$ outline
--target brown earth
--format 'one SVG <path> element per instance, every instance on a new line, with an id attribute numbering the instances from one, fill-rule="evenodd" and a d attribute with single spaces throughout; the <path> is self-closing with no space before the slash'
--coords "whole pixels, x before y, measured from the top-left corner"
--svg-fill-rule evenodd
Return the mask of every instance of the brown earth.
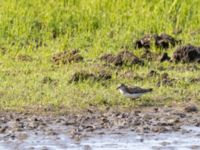
<path id="1" fill-rule="evenodd" d="M 181 43 L 181 41 L 176 39 L 170 35 L 163 33 L 159 35 L 157 34 L 148 34 L 143 37 L 142 38 L 135 41 L 135 47 L 138 48 L 142 48 L 149 49 L 153 46 L 153 42 L 154 44 L 157 48 L 165 49 L 168 49 L 169 47 L 173 47 L 180 43 Z"/>
<path id="2" fill-rule="evenodd" d="M 186 63 L 191 62 L 200 62 L 200 47 L 198 47 L 191 45 L 187 45 L 185 46 L 181 46 L 177 48 L 173 55 L 173 60 L 176 62 L 182 62 Z"/>
<path id="3" fill-rule="evenodd" d="M 142 48 L 149 49 L 151 46 L 151 41 L 153 37 L 153 35 L 148 34 L 146 35 L 140 39 L 136 40 L 135 43 L 135 48 Z"/>
<path id="4" fill-rule="evenodd" d="M 52 62 L 58 65 L 61 64 L 66 64 L 74 62 L 78 62 L 83 61 L 83 57 L 80 55 L 80 51 L 75 49 L 75 50 L 61 52 L 57 53 L 52 56 Z"/>
<path id="5" fill-rule="evenodd" d="M 167 34 L 163 33 L 164 34 L 156 35 L 154 36 L 155 44 L 156 47 L 164 49 L 168 49 L 170 46 L 173 47 L 180 43 L 180 40 L 177 40 L 173 37 Z"/>
<path id="6" fill-rule="evenodd" d="M 126 50 L 122 50 L 124 51 L 119 52 L 116 56 L 112 54 L 106 54 L 100 57 L 100 60 L 105 62 L 109 64 L 114 64 L 115 66 L 130 65 L 138 64 L 143 65 L 143 61 L 141 60 L 137 57 L 130 51 Z"/>
<path id="7" fill-rule="evenodd" d="M 168 55 L 167 53 L 163 53 L 162 55 L 158 57 L 158 60 L 159 62 L 170 61 L 171 59 Z"/>
<path id="8" fill-rule="evenodd" d="M 73 83 L 82 82 L 86 80 L 97 81 L 110 80 L 112 77 L 112 75 L 106 71 L 104 70 L 100 70 L 99 72 L 95 73 L 91 73 L 86 71 L 82 71 L 76 72 L 74 73 L 69 81 L 69 83 Z"/>

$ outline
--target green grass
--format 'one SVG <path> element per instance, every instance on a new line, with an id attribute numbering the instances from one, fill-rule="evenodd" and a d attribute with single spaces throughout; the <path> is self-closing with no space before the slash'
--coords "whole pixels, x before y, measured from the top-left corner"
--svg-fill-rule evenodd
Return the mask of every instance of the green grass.
<path id="1" fill-rule="evenodd" d="M 186 65 L 182 64 L 166 63 L 160 64 L 156 61 L 150 62 L 145 61 L 145 66 L 124 67 L 121 69 L 109 69 L 113 77 L 111 81 L 99 82 L 86 81 L 82 83 L 74 84 L 68 84 L 69 79 L 74 72 L 82 70 L 88 70 L 92 71 L 97 69 L 94 64 L 89 64 L 88 62 L 57 66 L 50 61 L 53 54 L 64 50 L 79 49 L 86 60 L 91 59 L 95 59 L 105 53 L 115 53 L 119 52 L 122 46 L 126 46 L 138 56 L 142 54 L 142 50 L 134 50 L 133 41 L 145 34 L 152 33 L 168 33 L 175 37 L 183 40 L 183 44 L 192 43 L 190 44 L 200 45 L 200 30 L 199 26 L 200 20 L 200 1 L 198 0 L 139 0 L 56 0 L 37 0 L 33 1 L 21 0 L 1 0 L 0 7 L 0 110 L 11 109 L 20 110 L 26 107 L 45 107 L 49 105 L 56 107 L 63 107 L 67 109 L 76 109 L 85 108 L 95 104 L 100 107 L 109 106 L 114 106 L 131 107 L 137 105 L 153 106 L 160 105 L 170 105 L 190 101 L 199 101 L 200 93 L 200 86 L 198 82 L 191 84 L 188 80 L 192 78 L 199 77 L 200 70 L 188 70 L 183 68 L 194 66 L 191 64 Z M 121 96 L 115 89 L 120 82 L 146 87 L 150 87 L 154 88 L 154 92 L 143 97 L 139 101 L 133 102 Z M 175 85 L 171 86 L 164 85 L 158 88 L 156 84 L 160 77 L 155 77 L 147 78 L 146 76 L 150 70 L 156 70 L 160 73 L 168 72 L 170 77 L 176 79 Z M 128 71 L 135 75 L 140 75 L 144 77 L 144 80 L 137 80 L 133 78 L 125 78 L 115 73 L 123 74 Z M 34 60 L 29 62 L 17 59 L 21 54 L 31 56 Z M 56 84 L 46 83 L 42 82 L 45 77 L 49 77 L 55 80 Z M 175 49 L 174 47 L 168 51 L 171 56 Z M 173 33 L 178 30 L 183 31 L 177 35 Z M 164 67 L 166 70 L 160 72 L 159 67 Z M 159 52 L 158 49 L 153 48 L 152 51 Z M 174 65 L 176 69 L 169 69 Z M 182 71 L 177 70 L 178 67 L 182 68 Z"/>

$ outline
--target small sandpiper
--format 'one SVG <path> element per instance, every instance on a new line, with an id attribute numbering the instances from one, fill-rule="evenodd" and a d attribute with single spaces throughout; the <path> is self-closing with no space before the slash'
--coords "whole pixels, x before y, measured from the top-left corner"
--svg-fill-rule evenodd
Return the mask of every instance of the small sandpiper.
<path id="1" fill-rule="evenodd" d="M 121 94 L 132 99 L 135 99 L 140 97 L 144 94 L 148 93 L 152 91 L 152 88 L 144 89 L 136 86 L 130 87 L 127 86 L 123 84 L 120 84 L 117 88 L 120 92 Z"/>

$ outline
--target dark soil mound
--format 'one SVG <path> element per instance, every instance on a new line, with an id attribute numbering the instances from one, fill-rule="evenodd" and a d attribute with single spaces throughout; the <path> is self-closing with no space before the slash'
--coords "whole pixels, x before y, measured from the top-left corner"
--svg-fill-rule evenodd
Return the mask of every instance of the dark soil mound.
<path id="1" fill-rule="evenodd" d="M 151 43 L 152 35 L 148 35 L 150 34 L 146 35 L 142 38 L 135 41 L 135 47 L 138 48 L 142 48 L 149 49 L 151 46 L 150 47 Z"/>
<path id="2" fill-rule="evenodd" d="M 168 49 L 170 46 L 173 47 L 177 44 L 180 43 L 180 40 L 177 40 L 173 37 L 167 34 L 164 33 L 159 35 L 158 34 L 146 35 L 142 38 L 135 41 L 135 47 L 138 48 L 143 48 L 147 49 L 151 48 L 153 42 L 154 44 L 155 42 L 155 46 L 159 48 L 166 49 Z"/>
<path id="3" fill-rule="evenodd" d="M 99 71 L 97 74 L 91 73 L 84 71 L 76 72 L 74 73 L 69 81 L 69 83 L 73 83 L 82 82 L 86 80 L 97 81 L 101 81 L 108 80 L 112 78 L 111 74 L 107 73 L 106 71 L 102 70 L 103 71 Z"/>
<path id="4" fill-rule="evenodd" d="M 136 64 L 143 64 L 143 62 L 131 52 L 127 50 L 123 50 L 125 51 L 122 51 L 116 56 L 122 59 L 123 64 L 131 65 Z"/>
<path id="5" fill-rule="evenodd" d="M 60 64 L 65 64 L 73 62 L 79 62 L 83 60 L 83 57 L 79 54 L 79 50 L 73 50 L 71 51 L 66 51 L 54 54 L 52 58 L 52 60 L 55 64 L 59 65 Z"/>
<path id="6" fill-rule="evenodd" d="M 187 45 L 185 46 L 181 46 L 177 48 L 173 55 L 173 58 L 175 62 L 186 62 L 184 63 L 191 62 L 200 62 L 200 47 L 196 47 L 192 45 Z"/>
<path id="7" fill-rule="evenodd" d="M 142 61 L 131 52 L 127 50 L 125 50 L 120 52 L 119 52 L 117 56 L 115 56 L 111 54 L 106 54 L 101 57 L 100 56 L 100 60 L 105 61 L 107 63 L 111 63 L 115 65 L 115 66 L 130 65 L 139 64 L 143 64 L 143 61 Z"/>
<path id="8" fill-rule="evenodd" d="M 123 62 L 121 58 L 119 57 L 117 57 L 112 54 L 106 54 L 101 57 L 100 58 L 101 61 L 105 61 L 105 62 L 110 64 L 111 63 L 115 65 L 115 66 L 119 66 L 123 65 Z"/>
<path id="9" fill-rule="evenodd" d="M 167 34 L 164 33 L 160 35 L 154 35 L 155 45 L 155 46 L 159 48 L 168 49 L 171 45 L 173 48 L 176 44 L 180 43 L 180 41 L 175 39 L 175 38 Z"/>
<path id="10" fill-rule="evenodd" d="M 160 56 L 159 56 L 158 60 L 161 62 L 168 61 L 172 60 L 171 59 L 168 55 L 167 53 L 164 53 Z"/>

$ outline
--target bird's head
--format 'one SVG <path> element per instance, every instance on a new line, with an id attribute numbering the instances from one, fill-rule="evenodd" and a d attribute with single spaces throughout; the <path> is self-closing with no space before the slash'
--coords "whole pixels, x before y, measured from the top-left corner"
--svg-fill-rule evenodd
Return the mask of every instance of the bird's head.
<path id="1" fill-rule="evenodd" d="M 125 84 L 121 83 L 123 84 L 119 84 L 116 89 L 118 89 L 116 90 L 122 89 L 126 87 Z"/>

